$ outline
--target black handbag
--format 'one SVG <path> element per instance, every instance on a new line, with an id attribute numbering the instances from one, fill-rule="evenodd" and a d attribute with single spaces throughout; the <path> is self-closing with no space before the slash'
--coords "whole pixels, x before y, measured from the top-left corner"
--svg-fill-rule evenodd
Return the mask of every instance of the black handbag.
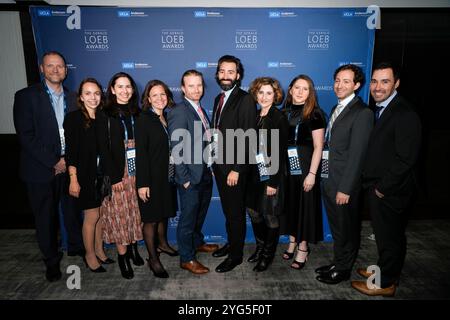
<path id="1" fill-rule="evenodd" d="M 109 176 L 108 175 L 104 175 L 104 169 L 103 171 L 99 162 L 99 164 L 97 168 L 97 176 L 95 181 L 96 193 L 96 194 L 101 202 L 107 197 L 110 198 L 112 195 L 112 189 L 111 180 Z M 108 116 L 108 138 L 109 146 L 111 149 L 110 128 L 110 120 Z"/>

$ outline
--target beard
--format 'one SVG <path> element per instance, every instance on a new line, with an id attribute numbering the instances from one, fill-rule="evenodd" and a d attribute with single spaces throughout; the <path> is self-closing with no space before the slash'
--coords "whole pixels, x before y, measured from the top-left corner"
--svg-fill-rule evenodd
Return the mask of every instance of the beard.
<path id="1" fill-rule="evenodd" d="M 223 80 L 216 79 L 217 82 L 223 91 L 227 91 L 233 88 L 238 82 L 238 80 L 236 79 L 231 81 L 231 83 L 226 82 L 225 84 L 223 81 Z"/>

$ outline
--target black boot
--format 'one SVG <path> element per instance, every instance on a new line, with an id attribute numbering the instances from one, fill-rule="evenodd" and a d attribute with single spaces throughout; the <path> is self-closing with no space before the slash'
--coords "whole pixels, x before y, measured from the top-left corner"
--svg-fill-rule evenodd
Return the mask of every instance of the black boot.
<path id="1" fill-rule="evenodd" d="M 256 249 L 254 253 L 249 257 L 247 261 L 252 263 L 256 262 L 260 260 L 260 257 L 263 251 L 265 237 L 266 239 L 267 228 L 264 221 L 258 223 L 254 223 L 252 220 L 252 227 L 256 242 Z"/>
<path id="2" fill-rule="evenodd" d="M 145 264 L 144 260 L 142 258 L 139 253 L 138 248 L 137 242 L 127 245 L 127 253 L 132 261 L 133 261 L 133 264 L 137 266 L 141 266 Z"/>
<path id="3" fill-rule="evenodd" d="M 134 277 L 134 273 L 132 268 L 131 266 L 130 259 L 127 253 L 123 255 L 118 254 L 118 262 L 121 272 L 123 278 L 127 279 L 131 279 Z"/>
<path id="4" fill-rule="evenodd" d="M 263 251 L 257 264 L 253 270 L 257 272 L 261 272 L 267 270 L 267 269 L 273 261 L 278 243 L 279 235 L 279 228 L 268 228 L 267 233 L 266 240 L 264 246 Z"/>

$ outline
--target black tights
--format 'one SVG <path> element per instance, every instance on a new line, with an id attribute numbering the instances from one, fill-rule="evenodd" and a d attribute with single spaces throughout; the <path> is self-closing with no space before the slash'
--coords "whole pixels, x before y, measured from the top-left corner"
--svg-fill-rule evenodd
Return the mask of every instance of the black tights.
<path id="1" fill-rule="evenodd" d="M 156 244 L 157 235 L 160 223 L 144 223 L 143 230 L 144 235 L 144 239 L 148 253 L 149 257 L 148 261 L 150 268 L 156 272 L 160 272 L 164 270 L 159 258 L 157 251 L 157 242 Z"/>

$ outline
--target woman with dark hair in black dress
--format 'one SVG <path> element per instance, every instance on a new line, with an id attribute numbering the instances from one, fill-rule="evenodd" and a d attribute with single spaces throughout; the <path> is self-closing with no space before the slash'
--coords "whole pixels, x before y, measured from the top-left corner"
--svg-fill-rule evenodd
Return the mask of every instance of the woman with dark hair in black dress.
<path id="1" fill-rule="evenodd" d="M 84 211 L 84 216 L 82 234 L 86 253 L 84 260 L 88 268 L 93 272 L 103 272 L 107 271 L 101 265 L 98 257 L 106 257 L 103 249 L 101 221 L 99 223 L 99 208 L 101 204 L 101 200 L 96 188 L 98 167 L 98 152 L 96 131 L 97 123 L 97 118 L 102 115 L 98 110 L 103 106 L 103 93 L 100 84 L 94 78 L 87 78 L 81 82 L 78 92 L 78 97 L 77 101 L 79 109 L 70 113 L 65 117 L 64 124 L 64 130 L 66 145 L 66 153 L 65 158 L 67 163 L 70 179 L 69 194 L 77 199 L 78 208 Z M 115 262 L 107 257 L 106 262 L 110 263 Z"/>
<path id="2" fill-rule="evenodd" d="M 167 219 L 176 215 L 176 193 L 174 193 L 174 186 L 170 180 L 169 172 L 170 152 L 170 139 L 167 129 L 167 124 L 164 114 L 164 109 L 173 105 L 172 94 L 164 82 L 157 80 L 152 80 L 147 83 L 142 99 L 142 112 L 136 124 L 136 183 L 138 191 L 140 212 L 143 223 L 144 238 L 149 256 L 148 265 L 155 277 L 165 278 L 170 277 L 159 260 L 158 248 L 172 255 L 178 254 L 175 250 L 171 248 L 167 242 L 166 235 Z"/>

